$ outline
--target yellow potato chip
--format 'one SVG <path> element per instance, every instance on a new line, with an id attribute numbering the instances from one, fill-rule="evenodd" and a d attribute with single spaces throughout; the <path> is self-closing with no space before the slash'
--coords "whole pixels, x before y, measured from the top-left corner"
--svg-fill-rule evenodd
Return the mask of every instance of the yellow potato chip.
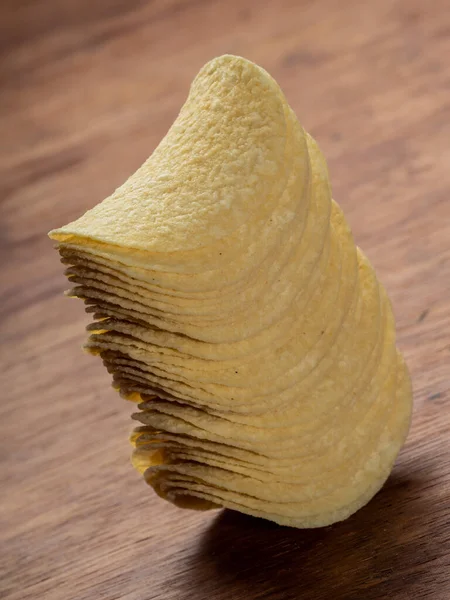
<path id="1" fill-rule="evenodd" d="M 408 372 L 395 344 L 395 323 L 389 300 L 365 254 L 356 247 L 340 207 L 332 199 L 326 163 L 315 141 L 304 131 L 275 81 L 261 68 L 239 57 L 226 56 L 212 60 L 198 74 L 176 121 L 150 158 L 112 195 L 72 223 L 51 232 L 72 286 L 67 295 L 82 298 L 94 320 L 87 328 L 86 351 L 101 358 L 121 396 L 137 404 L 133 419 L 142 424 L 131 433 L 132 463 L 159 496 L 183 508 L 206 510 L 223 506 L 294 527 L 317 527 L 344 519 L 370 500 L 386 479 L 409 429 L 412 395 Z"/>

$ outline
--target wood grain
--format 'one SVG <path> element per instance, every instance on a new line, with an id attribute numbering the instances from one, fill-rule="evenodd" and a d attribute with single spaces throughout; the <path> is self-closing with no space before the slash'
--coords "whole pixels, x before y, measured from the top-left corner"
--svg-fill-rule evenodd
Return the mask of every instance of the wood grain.
<path id="1" fill-rule="evenodd" d="M 5 0 L 1 3 L 0 124 L 1 377 L 0 432 L 1 448 L 0 597 L 9 599 L 252 600 L 263 598 L 290 600 L 450 599 L 450 123 L 450 13 L 447 0 L 358 2 L 349 0 L 298 1 L 204 0 Z M 131 408 L 110 389 L 109 377 L 100 364 L 80 351 L 87 319 L 82 304 L 61 297 L 66 285 L 58 259 L 45 232 L 79 215 L 114 189 L 147 157 L 175 117 L 195 73 L 210 57 L 227 52 L 243 55 L 265 66 L 279 81 L 305 127 L 316 137 L 328 158 L 336 198 L 343 206 L 358 242 L 366 250 L 390 292 L 398 320 L 399 343 L 411 368 L 415 390 L 415 414 L 411 434 L 389 482 L 370 504 L 344 523 L 314 531 L 292 530 L 227 511 L 204 514 L 179 510 L 156 498 L 130 466 L 127 442 Z"/>

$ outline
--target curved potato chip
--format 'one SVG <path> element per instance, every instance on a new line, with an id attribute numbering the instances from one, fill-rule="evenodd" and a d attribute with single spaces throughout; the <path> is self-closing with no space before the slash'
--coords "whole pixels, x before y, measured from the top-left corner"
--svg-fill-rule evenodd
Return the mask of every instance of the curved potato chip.
<path id="1" fill-rule="evenodd" d="M 101 358 L 121 396 L 138 404 L 132 418 L 142 424 L 131 433 L 132 463 L 158 495 L 180 507 L 205 510 L 223 506 L 296 527 L 317 527 L 344 519 L 370 500 L 386 479 L 408 432 L 413 394 L 406 366 L 396 347 L 395 324 L 390 302 L 368 259 L 355 244 L 341 209 L 332 198 L 326 162 L 314 140 L 303 130 L 278 85 L 263 69 L 240 57 L 224 56 L 207 63 L 194 80 L 188 97 L 171 129 L 145 164 L 108 198 L 72 223 L 49 233 L 56 242 L 72 288 L 66 295 L 82 298 L 93 318 L 84 350 Z"/>

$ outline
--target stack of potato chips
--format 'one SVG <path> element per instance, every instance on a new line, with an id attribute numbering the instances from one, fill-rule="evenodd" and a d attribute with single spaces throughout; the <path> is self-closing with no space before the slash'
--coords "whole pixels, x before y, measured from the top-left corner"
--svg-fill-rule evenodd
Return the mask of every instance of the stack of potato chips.
<path id="1" fill-rule="evenodd" d="M 122 187 L 75 222 L 52 232 L 73 287 L 69 294 L 83 299 L 95 320 L 88 328 L 87 351 L 100 356 L 122 395 L 139 403 L 133 418 L 142 424 L 132 433 L 133 463 L 159 495 L 179 506 L 201 509 L 223 506 L 297 527 L 321 526 L 343 519 L 365 504 L 384 483 L 410 426 L 411 390 L 407 370 L 395 344 L 395 326 L 390 303 L 368 260 L 355 245 L 339 205 L 332 200 L 326 164 L 314 140 L 302 129 L 276 82 L 263 69 L 241 58 L 225 55 L 206 64 L 194 81 L 188 98 L 173 126 L 149 159 Z"/>

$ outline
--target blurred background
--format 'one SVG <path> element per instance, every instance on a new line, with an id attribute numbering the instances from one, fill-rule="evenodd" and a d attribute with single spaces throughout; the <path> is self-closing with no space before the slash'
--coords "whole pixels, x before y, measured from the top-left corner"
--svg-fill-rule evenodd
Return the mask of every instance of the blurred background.
<path id="1" fill-rule="evenodd" d="M 430 493 L 434 506 L 442 507 L 443 483 L 449 483 L 450 293 L 450 13 L 448 0 L 381 0 L 377 2 L 346 0 L 2 0 L 0 4 L 0 326 L 1 330 L 0 485 L 3 493 L 0 529 L 5 553 L 1 561 L 0 596 L 10 598 L 240 598 L 294 598 L 373 598 L 450 597 L 443 556 L 450 550 L 442 513 L 423 512 L 423 497 Z M 111 193 L 148 157 L 177 115 L 194 76 L 206 61 L 223 53 L 239 54 L 260 64 L 276 78 L 304 127 L 316 138 L 328 161 L 335 199 L 342 205 L 357 242 L 368 254 L 390 294 L 398 321 L 399 342 L 413 374 L 417 417 L 399 468 L 409 473 L 389 487 L 388 497 L 351 522 L 325 534 L 333 553 L 320 549 L 324 534 L 280 537 L 269 527 L 244 519 L 221 529 L 230 549 L 239 547 L 238 536 L 258 542 L 244 546 L 249 557 L 225 563 L 211 558 L 221 544 L 221 535 L 204 550 L 202 534 L 210 530 L 213 514 L 183 513 L 152 496 L 129 465 L 130 407 L 111 390 L 109 377 L 100 364 L 80 351 L 87 319 L 82 304 L 61 297 L 67 285 L 47 231 L 72 220 Z M 399 552 L 378 552 L 385 542 L 373 532 L 365 536 L 364 527 L 391 529 L 398 514 L 387 508 L 390 501 L 410 509 L 391 543 Z M 354 561 L 343 559 L 338 541 L 345 532 Z M 262 555 L 256 549 L 268 539 L 275 552 Z M 405 524 L 408 519 L 422 524 L 407 537 Z M 419 472 L 427 476 L 414 488 L 409 475 Z M 417 543 L 425 528 L 429 528 L 429 542 Z M 321 569 L 345 574 L 320 578 Z M 429 561 L 436 565 L 429 583 Z M 289 567 L 280 584 L 285 559 Z M 306 561 L 310 570 L 297 570 Z M 431 595 L 418 595 L 426 586 Z"/>

